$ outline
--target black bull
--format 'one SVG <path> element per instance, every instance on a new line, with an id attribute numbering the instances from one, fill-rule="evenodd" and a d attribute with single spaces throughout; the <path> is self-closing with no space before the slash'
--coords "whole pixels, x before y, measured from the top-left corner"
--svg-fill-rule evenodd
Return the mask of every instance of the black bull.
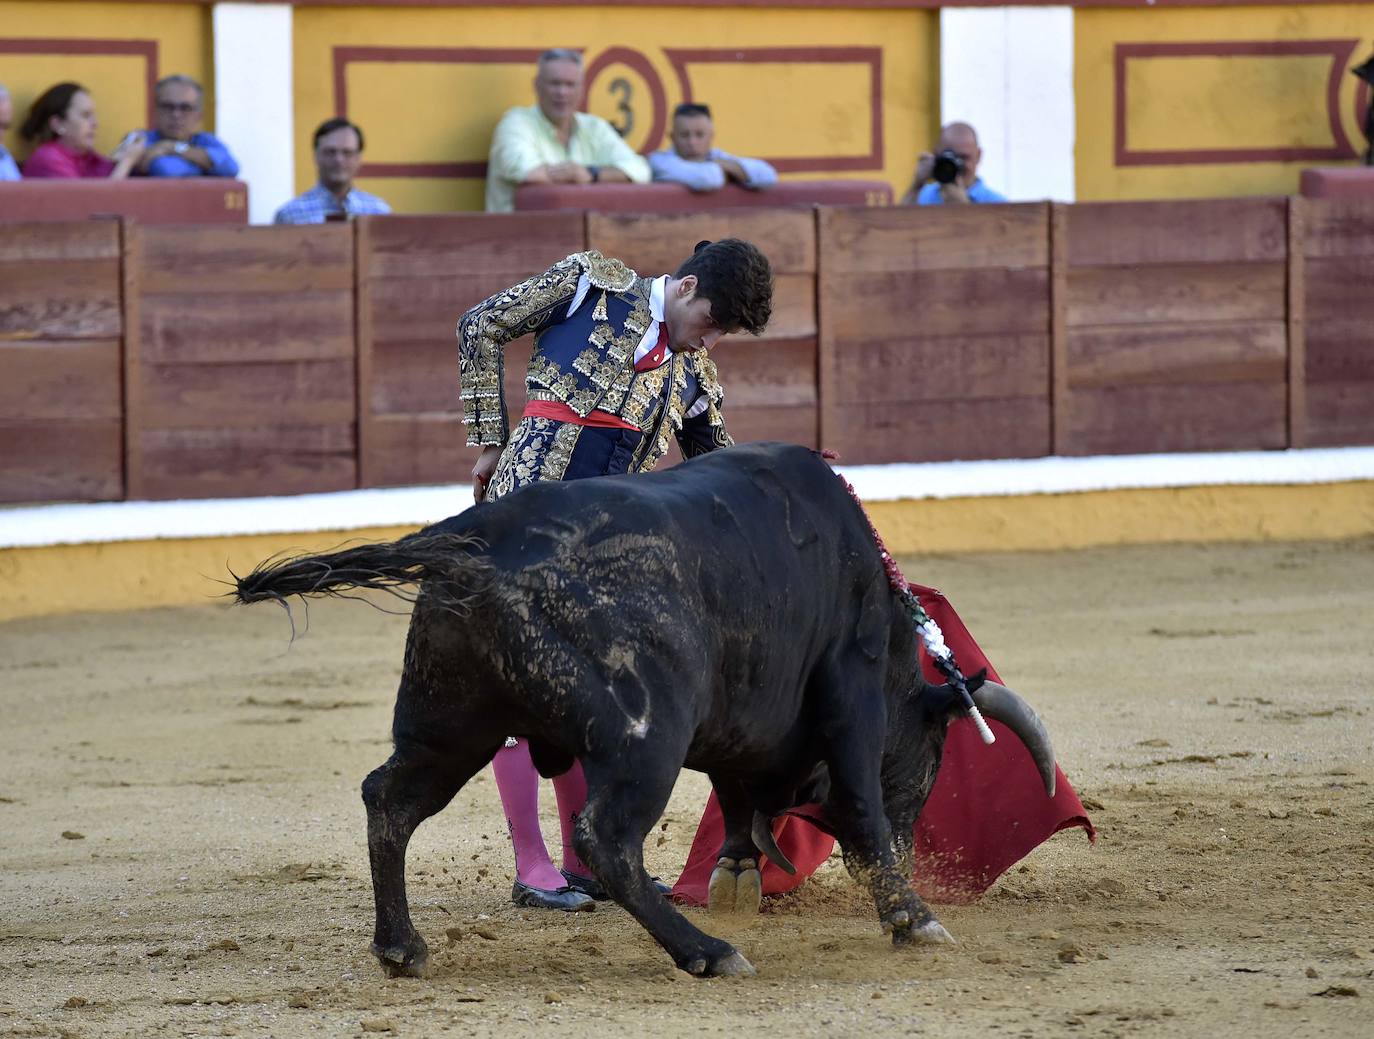
<path id="1" fill-rule="evenodd" d="M 374 953 L 392 974 L 423 974 L 429 955 L 409 916 L 403 871 L 407 844 L 418 823 L 441 810 L 511 735 L 526 738 L 539 771 L 556 776 L 580 758 L 590 795 L 576 828 L 575 846 L 613 898 L 644 926 L 682 969 L 699 976 L 753 971 L 732 946 L 697 929 L 657 892 L 643 866 L 643 842 L 663 811 L 682 767 L 707 772 L 720 800 L 727 833 L 711 888 L 711 908 L 757 908 L 759 851 L 776 851 L 767 827 L 755 822 L 817 797 L 841 844 L 851 873 L 871 890 L 880 920 L 897 944 L 950 938 L 910 885 L 910 834 L 938 770 L 948 722 L 960 709 L 951 687 L 928 685 L 919 674 L 917 634 L 891 587 L 866 517 L 824 460 L 805 448 L 760 443 L 713 453 L 658 474 L 534 485 L 395 541 L 265 564 L 237 583 L 240 602 L 372 587 L 418 585 L 394 716 L 394 752 L 363 784 L 376 912 Z M 1052 791 L 1055 761 L 1043 728 L 1023 700 L 989 682 L 974 692 L 982 710 L 1016 731 Z"/>

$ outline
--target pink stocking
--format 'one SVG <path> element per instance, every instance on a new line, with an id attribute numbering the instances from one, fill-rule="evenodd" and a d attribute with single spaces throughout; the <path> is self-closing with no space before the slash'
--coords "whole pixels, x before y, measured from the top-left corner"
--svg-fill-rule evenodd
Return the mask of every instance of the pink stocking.
<path id="1" fill-rule="evenodd" d="M 563 868 L 568 871 L 586 877 L 593 877 L 592 873 L 574 849 L 573 839 L 578 818 L 585 806 L 587 798 L 587 785 L 580 761 L 575 760 L 571 769 L 567 772 L 554 778 L 553 783 L 558 806 L 562 840 Z"/>
<path id="2" fill-rule="evenodd" d="M 493 759 L 492 766 L 506 819 L 515 857 L 517 879 L 522 883 L 545 890 L 557 890 L 567 883 L 552 863 L 544 843 L 538 817 L 539 776 L 532 763 L 527 743 L 522 738 L 516 746 L 501 749 Z"/>

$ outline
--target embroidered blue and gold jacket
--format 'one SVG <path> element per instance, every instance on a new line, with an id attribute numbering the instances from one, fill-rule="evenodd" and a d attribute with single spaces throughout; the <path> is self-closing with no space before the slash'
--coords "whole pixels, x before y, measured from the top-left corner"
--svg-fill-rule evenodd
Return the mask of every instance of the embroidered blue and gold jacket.
<path id="1" fill-rule="evenodd" d="M 652 279 L 642 278 L 621 262 L 593 250 L 569 256 L 546 271 L 493 296 L 464 314 L 458 324 L 461 395 L 470 446 L 503 445 L 510 433 L 504 393 L 504 345 L 523 335 L 535 333 L 535 347 L 527 372 L 528 399 L 563 403 L 583 418 L 598 409 L 634 425 L 645 435 L 633 463 L 636 471 L 650 470 L 667 450 L 670 435 L 676 436 L 685 458 L 731 444 L 720 410 L 723 398 L 714 363 L 703 353 L 671 353 L 663 365 L 639 373 L 634 368 L 634 354 L 654 320 L 650 307 Z M 584 276 L 587 292 L 570 314 Z"/>

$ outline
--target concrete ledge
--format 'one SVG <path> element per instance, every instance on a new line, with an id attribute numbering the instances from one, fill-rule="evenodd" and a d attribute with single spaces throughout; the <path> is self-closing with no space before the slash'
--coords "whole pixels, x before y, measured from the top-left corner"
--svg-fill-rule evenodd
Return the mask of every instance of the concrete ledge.
<path id="1" fill-rule="evenodd" d="M 1374 535 L 1374 448 L 1316 451 L 1091 459 L 1056 459 L 843 468 L 893 554 L 1055 550 L 1144 543 L 1339 539 Z M 470 491 L 458 486 L 351 492 L 270 499 L 61 505 L 0 510 L 0 621 L 80 610 L 118 610 L 212 602 L 225 593 L 230 569 L 240 573 L 279 551 L 320 551 L 350 540 L 389 540 L 471 505 Z"/>

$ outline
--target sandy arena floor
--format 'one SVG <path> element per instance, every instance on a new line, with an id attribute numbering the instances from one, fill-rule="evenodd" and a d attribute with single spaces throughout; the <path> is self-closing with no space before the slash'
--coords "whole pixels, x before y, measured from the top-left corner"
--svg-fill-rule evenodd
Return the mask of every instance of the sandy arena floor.
<path id="1" fill-rule="evenodd" d="M 681 974 L 620 908 L 567 916 L 515 910 L 509 902 L 511 863 L 490 773 L 471 784 L 412 841 L 409 878 L 415 922 L 435 953 L 435 976 L 424 981 L 386 981 L 368 953 L 372 909 L 359 781 L 383 758 L 406 621 L 349 602 L 313 605 L 310 634 L 289 648 L 285 615 L 273 608 L 202 607 L 12 622 L 0 631 L 0 1036 L 345 1036 L 362 1034 L 524 1036 L 848 1035 L 1367 1036 L 1374 980 L 1374 721 L 1368 674 L 1374 638 L 1374 540 L 1341 544 L 1138 548 L 1053 554 L 905 559 L 908 575 L 946 590 L 1001 671 L 1045 716 L 1064 766 L 1102 831 L 1094 848 L 1077 832 L 1060 835 L 1005 877 L 979 905 L 939 910 L 958 946 L 894 951 L 835 859 L 806 887 L 745 926 L 722 928 L 760 970 L 757 978 L 698 981 Z M 686 773 L 648 855 L 651 869 L 675 877 L 693 833 L 706 781 Z"/>

